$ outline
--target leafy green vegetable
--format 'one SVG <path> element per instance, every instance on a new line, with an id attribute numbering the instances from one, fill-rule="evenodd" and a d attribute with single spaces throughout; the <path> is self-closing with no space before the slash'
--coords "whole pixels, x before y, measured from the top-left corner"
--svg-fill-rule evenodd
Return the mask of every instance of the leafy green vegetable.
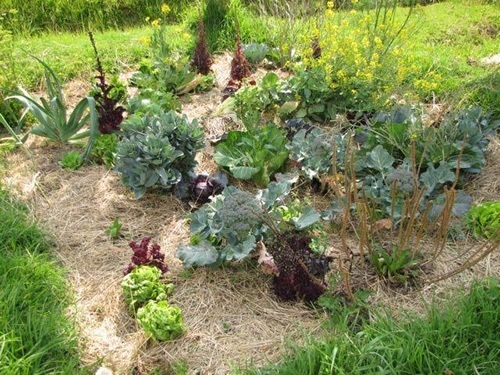
<path id="1" fill-rule="evenodd" d="M 137 319 L 140 324 L 147 334 L 152 336 L 156 340 L 161 341 L 165 341 L 173 339 L 181 335 L 185 332 L 185 327 L 183 321 L 182 311 L 179 307 L 170 305 L 165 300 L 159 301 L 151 300 L 145 306 L 138 309 L 137 314 Z"/>
<path id="2" fill-rule="evenodd" d="M 342 167 L 344 160 L 344 155 L 346 151 L 348 135 L 342 135 L 338 134 L 334 135 L 327 133 L 321 129 L 317 128 L 310 129 L 301 129 L 294 135 L 291 143 L 288 147 L 290 151 L 290 158 L 300 164 L 301 171 L 307 178 L 311 179 L 320 177 L 326 174 L 332 173 L 333 169 L 334 151 L 337 165 Z"/>
<path id="3" fill-rule="evenodd" d="M 265 237 L 274 235 L 282 229 L 287 230 L 291 227 L 299 231 L 311 226 L 319 221 L 320 215 L 310 207 L 303 207 L 299 202 L 289 209 L 284 204 L 284 198 L 290 191 L 290 182 L 271 182 L 268 187 L 255 195 L 231 186 L 226 187 L 223 192 L 191 215 L 191 243 L 187 245 L 180 245 L 176 254 L 183 262 L 186 267 L 193 266 L 217 266 L 225 261 L 240 260 L 246 257 L 256 249 L 256 243 Z"/>
<path id="4" fill-rule="evenodd" d="M 147 303 L 151 300 L 161 300 L 166 299 L 167 295 L 172 292 L 173 286 L 164 284 L 159 280 L 162 274 L 158 267 L 148 266 L 138 266 L 123 278 L 121 285 L 125 300 L 130 309 L 134 310 Z"/>
<path id="5" fill-rule="evenodd" d="M 136 198 L 142 197 L 147 189 L 153 186 L 160 186 L 166 189 L 170 189 L 180 182 L 183 177 L 187 177 L 196 164 L 195 158 L 197 151 L 204 146 L 204 133 L 199 127 L 196 120 L 189 122 L 186 116 L 179 116 L 175 111 L 163 112 L 150 113 L 143 116 L 134 115 L 122 123 L 123 137 L 117 146 L 116 163 L 116 168 L 122 175 L 122 182 L 127 186 L 133 189 Z"/>
<path id="6" fill-rule="evenodd" d="M 105 164 L 106 168 L 111 169 L 115 166 L 116 160 L 115 154 L 118 142 L 118 135 L 111 133 L 113 134 L 102 134 L 97 137 L 93 148 L 91 154 L 92 158 L 99 164 Z"/>
<path id="7" fill-rule="evenodd" d="M 81 166 L 83 161 L 82 157 L 77 151 L 73 150 L 63 155 L 62 159 L 59 161 L 59 165 L 65 169 L 76 170 Z"/>
<path id="8" fill-rule="evenodd" d="M 288 152 L 286 148 L 287 140 L 279 128 L 273 125 L 270 125 L 265 127 L 245 132 L 239 131 L 233 131 L 229 132 L 227 139 L 215 147 L 214 158 L 217 164 L 227 169 L 235 178 L 243 180 L 251 180 L 261 186 L 267 186 L 273 174 L 281 168 L 288 157 Z"/>
<path id="9" fill-rule="evenodd" d="M 265 44 L 261 43 L 251 43 L 243 45 L 243 47 L 244 55 L 248 61 L 254 64 L 257 64 L 261 62 L 266 56 L 269 51 L 269 47 Z"/>
<path id="10" fill-rule="evenodd" d="M 117 218 L 115 218 L 111 225 L 106 229 L 106 235 L 107 233 L 111 240 L 115 240 L 116 239 L 120 236 L 120 232 L 122 227 L 122 225 Z"/>
<path id="11" fill-rule="evenodd" d="M 484 202 L 473 207 L 467 212 L 466 219 L 466 223 L 476 237 L 484 237 L 492 239 L 498 238 L 500 235 L 500 201 L 494 201 L 490 202 Z"/>

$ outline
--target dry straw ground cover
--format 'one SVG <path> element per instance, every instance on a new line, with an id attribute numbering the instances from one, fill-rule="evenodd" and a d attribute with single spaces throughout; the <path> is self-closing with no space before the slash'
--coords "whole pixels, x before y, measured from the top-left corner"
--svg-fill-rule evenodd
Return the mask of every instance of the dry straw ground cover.
<path id="1" fill-rule="evenodd" d="M 117 174 L 100 166 L 87 166 L 71 173 L 59 167 L 58 162 L 66 150 L 30 140 L 33 157 L 29 158 L 20 150 L 8 156 L 9 167 L 3 182 L 31 205 L 36 218 L 54 237 L 57 252 L 67 271 L 76 302 L 73 312 L 80 332 L 83 365 L 104 364 L 118 374 L 129 374 L 134 368 L 143 373 L 149 373 L 155 368 L 167 369 L 184 361 L 192 374 L 227 374 L 234 367 L 252 362 L 257 365 L 280 360 L 287 341 L 300 342 L 305 333 L 319 337 L 325 333 L 323 325 L 326 315 L 298 303 L 279 303 L 270 290 L 270 277 L 261 273 L 251 262 L 216 270 L 208 269 L 184 270 L 180 261 L 174 257 L 178 244 L 188 241 L 189 229 L 184 219 L 190 207 L 170 194 L 148 193 L 142 200 L 135 200 L 131 191 L 122 185 Z M 127 312 L 120 286 L 124 269 L 130 260 L 131 252 L 127 242 L 149 236 L 160 245 L 170 269 L 168 274 L 177 287 L 170 301 L 182 308 L 188 332 L 176 340 L 164 343 L 150 343 Z M 355 281 L 374 291 L 369 303 L 382 303 L 397 315 L 404 310 L 423 310 L 423 301 L 468 284 L 473 277 L 500 276 L 500 255 L 495 252 L 473 268 L 441 283 L 426 285 L 420 290 L 390 289 L 377 278 L 361 273 Z M 217 76 L 217 87 L 210 92 L 193 96 L 183 106 L 183 112 L 190 118 L 198 118 L 209 139 L 219 137 L 231 124 L 230 119 L 213 115 L 220 101 L 220 89 L 227 80 L 229 57 L 223 56 L 218 58 L 213 68 Z M 475 201 L 500 199 L 500 143 L 498 138 L 491 141 L 486 169 L 468 188 Z M 476 243 L 472 238 L 448 245 L 444 254 L 428 271 L 430 276 L 442 274 L 458 265 L 457 254 Z M 208 146 L 199 157 L 199 170 L 211 172 L 216 168 L 210 156 L 211 150 Z M 123 225 L 121 238 L 111 242 L 104 230 L 117 218 Z M 332 232 L 330 253 L 335 255 L 340 247 L 338 235 Z"/>

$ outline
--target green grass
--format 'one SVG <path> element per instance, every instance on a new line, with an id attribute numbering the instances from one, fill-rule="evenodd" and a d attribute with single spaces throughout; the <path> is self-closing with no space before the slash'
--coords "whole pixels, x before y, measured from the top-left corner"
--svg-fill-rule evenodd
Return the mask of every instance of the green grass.
<path id="1" fill-rule="evenodd" d="M 50 247 L 44 234 L 35 225 L 28 222 L 26 208 L 11 201 L 4 191 L 0 191 L 0 373 L 8 375 L 55 374 L 80 374 L 76 331 L 65 311 L 70 302 L 64 272 L 50 254 Z"/>
<path id="2" fill-rule="evenodd" d="M 474 62 L 498 52 L 497 44 L 500 21 L 498 5 L 452 0 L 417 8 L 409 30 L 410 44 L 404 53 L 413 57 L 423 79 L 431 69 L 440 75 L 439 84 L 434 93 L 438 100 L 450 102 L 455 105 L 463 106 L 475 104 L 494 111 L 499 115 L 499 92 L 495 88 L 500 86 L 499 68 L 485 67 Z M 13 55 L 16 66 L 16 84 L 20 84 L 29 89 L 33 89 L 39 86 L 43 70 L 24 50 L 44 59 L 65 82 L 78 76 L 89 80 L 94 74 L 95 63 L 93 53 L 87 34 L 53 33 L 30 38 L 16 37 Z M 122 30 L 117 30 L 95 33 L 96 43 L 102 58 L 107 74 L 139 68 L 140 62 L 147 58 L 148 50 L 145 42 L 151 34 L 151 27 L 146 26 Z M 196 31 L 190 29 L 196 18 L 192 11 L 185 24 L 168 26 L 172 44 L 187 51 L 192 48 Z M 251 29 L 248 24 L 250 18 L 241 16 L 240 25 L 243 33 Z M 178 36 L 186 32 L 192 33 L 186 41 Z M 291 41 L 297 39 L 293 32 L 287 32 Z M 249 40 L 261 41 L 250 35 L 243 36 Z"/>
<path id="3" fill-rule="evenodd" d="M 436 92 L 438 99 L 451 101 L 455 105 L 475 104 L 491 110 L 495 110 L 498 118 L 500 97 L 497 89 L 500 85 L 500 73 L 498 67 L 487 67 L 478 63 L 481 59 L 498 53 L 498 38 L 500 34 L 500 9 L 498 5 L 469 1 L 450 0 L 421 8 L 417 8 L 415 12 L 415 28 L 411 34 L 411 42 L 409 51 L 422 66 L 422 71 L 433 69 L 441 75 L 440 84 Z"/>
<path id="4" fill-rule="evenodd" d="M 378 314 L 376 319 L 366 323 L 359 331 L 353 332 L 346 328 L 323 342 L 311 341 L 306 348 L 295 348 L 282 363 L 261 369 L 248 369 L 236 373 L 250 375 L 278 374 L 282 375 L 351 374 L 475 374 L 490 375 L 497 374 L 500 366 L 500 289 L 497 278 L 475 283 L 467 295 L 459 296 L 457 292 L 444 309 L 435 304 L 429 307 L 427 317 L 423 318 L 409 314 L 399 322 L 387 314 Z"/>

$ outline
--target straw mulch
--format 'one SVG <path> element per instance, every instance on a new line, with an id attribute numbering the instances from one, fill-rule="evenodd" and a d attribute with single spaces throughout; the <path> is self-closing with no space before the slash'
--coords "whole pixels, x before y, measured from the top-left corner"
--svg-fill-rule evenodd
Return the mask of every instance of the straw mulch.
<path id="1" fill-rule="evenodd" d="M 19 151 L 9 156 L 9 168 L 2 181 L 32 206 L 34 216 L 53 237 L 59 258 L 68 271 L 68 278 L 76 300 L 72 313 L 79 328 L 83 364 L 94 368 L 101 362 L 117 374 L 128 374 L 135 368 L 137 374 L 147 374 L 158 368 L 174 373 L 171 367 L 184 362 L 192 374 L 228 374 L 231 369 L 251 362 L 256 365 L 279 361 L 282 357 L 287 342 L 300 343 L 307 333 L 319 338 L 324 332 L 322 326 L 326 316 L 299 303 L 283 303 L 276 300 L 270 289 L 270 280 L 250 262 L 218 270 L 198 269 L 186 272 L 175 255 L 178 245 L 189 240 L 189 230 L 184 218 L 191 208 L 170 194 L 150 192 L 143 199 L 135 200 L 132 193 L 121 184 L 119 175 L 100 166 L 88 166 L 74 172 L 64 171 L 57 162 L 68 149 L 49 145 L 30 137 L 32 158 Z M 182 307 L 187 333 L 173 342 L 155 343 L 149 341 L 126 310 L 121 293 L 120 283 L 132 252 L 128 245 L 129 240 L 138 240 L 147 235 L 160 245 L 170 269 L 168 275 L 177 287 L 170 301 Z M 421 295 L 428 297 L 447 293 L 450 289 L 466 286 L 472 278 L 500 274 L 499 256 L 497 251 L 471 270 L 437 284 L 425 285 L 420 289 L 395 289 L 389 287 L 378 278 L 364 272 L 353 273 L 352 283 L 375 291 L 370 301 L 392 308 L 395 315 L 404 310 L 424 311 Z M 183 104 L 183 111 L 190 119 L 198 118 L 208 137 L 215 138 L 234 125 L 230 119 L 213 115 L 220 101 L 220 92 L 227 80 L 229 59 L 227 55 L 219 58 L 214 67 L 217 77 L 217 88 L 208 93 L 196 95 Z M 492 142 L 486 170 L 470 185 L 469 190 L 477 201 L 500 199 L 500 147 L 497 139 Z M 457 265 L 456 254 L 474 242 L 471 238 L 447 247 L 445 254 L 433 264 L 432 273 L 439 274 Z M 211 158 L 211 150 L 208 146 L 199 156 L 199 171 L 213 172 L 216 168 Z M 114 242 L 109 239 L 105 232 L 115 218 L 123 224 L 122 237 Z M 332 234 L 332 255 L 337 254 L 340 247 L 338 235 Z"/>

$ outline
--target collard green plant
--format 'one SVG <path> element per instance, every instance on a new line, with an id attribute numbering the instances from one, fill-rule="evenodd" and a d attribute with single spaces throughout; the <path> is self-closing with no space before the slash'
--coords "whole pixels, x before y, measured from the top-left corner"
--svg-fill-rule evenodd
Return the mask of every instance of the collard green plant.
<path id="1" fill-rule="evenodd" d="M 175 111 L 169 111 L 156 114 L 134 115 L 122 123 L 123 137 L 117 145 L 116 162 L 116 170 L 122 174 L 122 182 L 127 186 L 133 189 L 136 198 L 141 198 L 149 187 L 157 186 L 170 190 L 192 171 L 196 164 L 195 155 L 204 145 L 204 133 L 199 127 L 196 120 L 190 122 L 185 115 L 181 117 Z"/>
<path id="2" fill-rule="evenodd" d="M 171 293 L 172 285 L 167 286 L 159 280 L 162 274 L 158 267 L 142 265 L 134 269 L 123 278 L 121 285 L 124 297 L 127 304 L 131 311 L 135 311 L 140 307 L 152 300 L 162 300 L 166 299 L 168 294 Z"/>
<path id="3" fill-rule="evenodd" d="M 178 306 L 172 306 L 165 300 L 158 301 L 154 300 L 151 300 L 144 306 L 138 309 L 137 314 L 137 320 L 146 333 L 154 339 L 158 341 L 166 341 L 171 340 L 183 334 L 186 329 L 184 325 L 182 311 Z"/>
<path id="4" fill-rule="evenodd" d="M 500 201 L 493 201 L 491 202 L 485 202 L 471 207 L 467 213 L 465 219 L 467 227 L 469 228 L 476 237 L 485 237 L 490 239 L 494 239 L 500 237 Z"/>
<path id="5" fill-rule="evenodd" d="M 269 125 L 259 129 L 252 129 L 246 132 L 240 131 L 230 131 L 226 139 L 215 147 L 214 158 L 217 164 L 228 170 L 235 178 L 243 180 L 251 180 L 261 186 L 267 186 L 271 179 L 274 173 L 280 169 L 288 158 L 288 152 L 286 148 L 287 140 L 280 129 L 273 125 Z"/>

